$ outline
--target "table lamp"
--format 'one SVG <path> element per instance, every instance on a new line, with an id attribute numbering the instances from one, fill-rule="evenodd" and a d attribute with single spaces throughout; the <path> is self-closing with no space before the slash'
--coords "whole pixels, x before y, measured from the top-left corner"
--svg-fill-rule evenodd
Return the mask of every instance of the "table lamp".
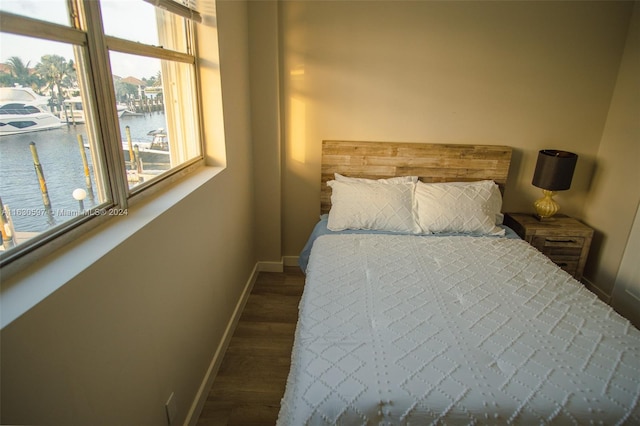
<path id="1" fill-rule="evenodd" d="M 556 191 L 566 190 L 570 188 L 573 175 L 578 156 L 570 152 L 558 150 L 540 150 L 538 156 L 535 170 L 532 182 L 533 185 L 543 190 L 544 197 L 536 201 L 534 205 L 537 213 L 536 216 L 539 220 L 550 220 L 555 213 L 559 210 L 559 205 L 553 198 Z"/>

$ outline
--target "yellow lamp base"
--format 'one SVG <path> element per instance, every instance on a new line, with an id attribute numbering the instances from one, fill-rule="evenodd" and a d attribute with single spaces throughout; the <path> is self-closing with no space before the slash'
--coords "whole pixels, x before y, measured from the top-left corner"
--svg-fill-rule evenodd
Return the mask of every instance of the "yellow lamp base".
<path id="1" fill-rule="evenodd" d="M 537 213 L 536 217 L 540 220 L 552 220 L 552 216 L 558 212 L 560 206 L 553 198 L 556 192 L 547 190 L 542 190 L 544 197 L 536 201 L 535 201 L 534 205 Z"/>

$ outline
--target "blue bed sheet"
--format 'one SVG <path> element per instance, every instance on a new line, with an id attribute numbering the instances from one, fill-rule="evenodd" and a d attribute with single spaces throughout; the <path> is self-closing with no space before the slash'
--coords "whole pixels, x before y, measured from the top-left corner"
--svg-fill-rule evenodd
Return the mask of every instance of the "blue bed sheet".
<path id="1" fill-rule="evenodd" d="M 379 234 L 400 235 L 403 233 L 389 231 L 357 230 L 332 231 L 327 228 L 328 218 L 328 214 L 324 214 L 320 216 L 320 220 L 315 226 L 303 249 L 300 254 L 298 263 L 302 271 L 306 272 L 307 265 L 309 260 L 309 256 L 314 242 L 319 236 L 331 234 Z M 505 236 L 490 236 L 493 238 L 505 238 L 520 239 L 520 237 L 510 228 L 504 225 L 498 225 L 505 230 Z M 453 236 L 458 235 L 462 236 L 464 235 L 468 236 L 473 234 L 457 233 L 441 233 L 437 234 L 424 234 L 425 237 Z"/>

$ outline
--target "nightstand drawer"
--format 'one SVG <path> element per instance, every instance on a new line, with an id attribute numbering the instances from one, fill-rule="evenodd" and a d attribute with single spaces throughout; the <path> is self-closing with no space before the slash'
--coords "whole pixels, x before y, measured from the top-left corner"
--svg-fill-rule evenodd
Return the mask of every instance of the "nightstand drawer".
<path id="1" fill-rule="evenodd" d="M 573 258 L 565 259 L 557 257 L 552 256 L 548 256 L 550 259 L 552 261 L 561 268 L 568 273 L 572 275 L 575 275 L 578 269 L 579 263 L 579 258 Z"/>
<path id="2" fill-rule="evenodd" d="M 583 272 L 587 259 L 594 230 L 573 218 L 557 214 L 551 221 L 540 221 L 530 214 L 516 213 L 506 213 L 504 223 L 512 229 L 522 238 L 548 257 L 555 263 L 578 280 L 582 279 Z"/>
<path id="3" fill-rule="evenodd" d="M 539 250 L 549 256 L 557 255 L 562 256 L 574 256 L 579 259 L 586 240 L 582 237 L 576 236 L 556 236 L 534 235 L 531 239 L 530 243 Z"/>

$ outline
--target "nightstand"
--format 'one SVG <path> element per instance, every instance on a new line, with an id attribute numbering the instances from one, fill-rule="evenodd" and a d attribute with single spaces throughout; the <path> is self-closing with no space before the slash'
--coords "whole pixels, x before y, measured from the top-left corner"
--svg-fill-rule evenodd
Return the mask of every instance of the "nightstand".
<path id="1" fill-rule="evenodd" d="M 543 253 L 564 270 L 578 280 L 582 278 L 594 230 L 573 218 L 563 215 L 556 215 L 549 221 L 540 221 L 531 214 L 517 213 L 505 213 L 504 224 L 512 229 L 522 238 Z"/>

